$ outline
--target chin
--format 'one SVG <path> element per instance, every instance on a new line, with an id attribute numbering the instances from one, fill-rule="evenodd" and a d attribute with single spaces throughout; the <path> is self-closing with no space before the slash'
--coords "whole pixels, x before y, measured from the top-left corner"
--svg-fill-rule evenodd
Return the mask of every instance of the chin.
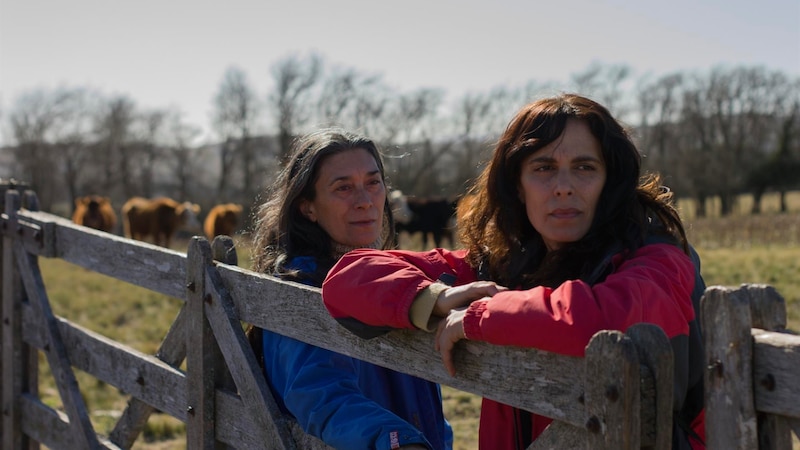
<path id="1" fill-rule="evenodd" d="M 349 244 L 350 246 L 360 248 L 370 246 L 379 238 L 375 237 L 374 238 L 354 240 L 352 244 Z"/>

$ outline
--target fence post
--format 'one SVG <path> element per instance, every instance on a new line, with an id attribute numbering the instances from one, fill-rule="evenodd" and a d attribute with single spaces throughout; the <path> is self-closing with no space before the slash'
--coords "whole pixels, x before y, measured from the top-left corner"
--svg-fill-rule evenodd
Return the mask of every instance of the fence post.
<path id="1" fill-rule="evenodd" d="M 707 288 L 701 300 L 701 315 L 707 365 L 705 376 L 706 443 L 709 450 L 747 450 L 757 448 L 757 425 L 753 392 L 751 318 L 749 299 L 742 290 L 735 290 L 718 285 Z"/>
<path id="2" fill-rule="evenodd" d="M 26 390 L 25 356 L 23 354 L 23 343 L 21 335 L 21 306 L 25 296 L 20 276 L 13 254 L 13 240 L 9 235 L 10 220 L 20 207 L 20 197 L 17 191 L 5 184 L 3 190 L 5 216 L 2 220 L 3 233 L 2 244 L 2 342 L 2 357 L 0 361 L 0 368 L 2 372 L 2 443 L 1 447 L 7 449 L 21 449 L 24 445 L 24 435 L 21 431 L 21 414 L 18 399 L 22 392 Z"/>
<path id="3" fill-rule="evenodd" d="M 2 303 L 3 329 L 0 335 L 0 375 L 2 379 L 2 425 L 0 429 L 0 448 L 18 449 L 39 447 L 30 438 L 21 431 L 21 413 L 19 399 L 24 392 L 38 398 L 38 352 L 23 342 L 21 334 L 21 308 L 27 297 L 14 253 L 14 239 L 9 236 L 17 231 L 12 228 L 12 218 L 16 218 L 16 213 L 22 206 L 24 200 L 29 210 L 38 210 L 38 200 L 32 191 L 27 190 L 28 185 L 14 180 L 0 180 L 0 204 L 5 215 L 1 220 L 3 233 L 0 242 L 3 257 L 0 261 L 0 285 L 2 289 Z M 24 190 L 24 198 L 19 193 Z"/>
<path id="4" fill-rule="evenodd" d="M 640 323 L 632 326 L 627 329 L 625 334 L 631 338 L 636 346 L 640 362 L 646 366 L 652 374 L 654 380 L 655 398 L 655 414 L 641 417 L 642 433 L 648 433 L 646 440 L 643 434 L 642 441 L 653 442 L 652 450 L 669 450 L 672 445 L 673 415 L 674 367 L 674 355 L 669 339 L 663 330 L 654 324 Z M 654 423 L 645 423 L 645 417 L 652 418 Z M 650 433 L 655 433 L 651 437 Z"/>
<path id="5" fill-rule="evenodd" d="M 756 284 L 744 284 L 740 288 L 749 298 L 752 321 L 751 327 L 776 332 L 785 332 L 787 323 L 786 307 L 784 298 L 772 286 Z M 759 450 L 792 450 L 791 430 L 786 421 L 778 415 L 757 412 Z M 753 386 L 754 391 L 758 386 L 768 385 L 775 382 L 771 374 L 760 372 L 758 361 L 754 359 L 754 382 L 759 384 Z M 758 406 L 758 401 L 754 401 Z"/>
<path id="6" fill-rule="evenodd" d="M 631 450 L 640 448 L 641 442 L 639 417 L 640 413 L 640 376 L 639 361 L 636 347 L 631 339 L 618 331 L 600 331 L 594 335 L 586 349 L 585 355 L 586 363 L 585 384 L 586 388 L 585 399 L 587 415 L 587 449 Z"/>
<path id="7" fill-rule="evenodd" d="M 186 282 L 188 322 L 186 335 L 187 383 L 187 448 L 196 449 L 213 449 L 218 448 L 215 436 L 215 397 L 218 374 L 222 357 L 205 313 L 204 302 L 211 299 L 206 284 L 206 267 L 212 264 L 211 249 L 206 239 L 195 236 L 190 241 L 187 254 L 187 278 Z"/>

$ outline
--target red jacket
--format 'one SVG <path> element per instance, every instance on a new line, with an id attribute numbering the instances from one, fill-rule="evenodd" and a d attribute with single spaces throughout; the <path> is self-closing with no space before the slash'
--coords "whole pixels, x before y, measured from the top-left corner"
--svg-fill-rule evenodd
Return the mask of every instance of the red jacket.
<path id="1" fill-rule="evenodd" d="M 601 282 L 591 285 L 579 280 L 568 281 L 556 288 L 537 287 L 526 290 L 511 290 L 500 292 L 490 299 L 476 301 L 471 304 L 464 319 L 464 328 L 467 339 L 485 341 L 493 344 L 529 347 L 567 355 L 582 356 L 591 337 L 598 331 L 608 329 L 624 331 L 633 324 L 644 322 L 659 325 L 670 338 L 689 335 L 689 325 L 695 318 L 691 295 L 695 284 L 695 267 L 691 259 L 678 247 L 668 244 L 652 244 L 639 248 L 633 256 L 625 260 L 619 254 L 612 260 L 614 271 Z M 334 319 L 354 319 L 370 327 L 415 328 L 409 319 L 409 309 L 418 292 L 437 280 L 443 273 L 456 276 L 455 286 L 476 281 L 476 272 L 464 261 L 465 251 L 437 249 L 426 252 L 359 250 L 346 254 L 330 271 L 321 289 L 324 302 Z M 484 399 L 482 408 L 479 440 L 482 449 L 516 449 L 515 421 L 520 420 L 515 408 Z M 533 415 L 532 428 L 534 439 L 551 420 Z M 702 432 L 703 423 L 695 429 Z"/>

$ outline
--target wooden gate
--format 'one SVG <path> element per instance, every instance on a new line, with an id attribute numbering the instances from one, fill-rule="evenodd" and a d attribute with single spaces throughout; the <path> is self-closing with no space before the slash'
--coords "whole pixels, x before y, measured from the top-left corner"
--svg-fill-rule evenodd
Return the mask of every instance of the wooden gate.
<path id="1" fill-rule="evenodd" d="M 554 418 L 553 424 L 530 448 L 638 449 L 643 447 L 666 450 L 671 444 L 673 363 L 669 340 L 658 327 L 640 323 L 626 332 L 602 331 L 593 336 L 583 359 L 528 349 L 494 346 L 482 342 L 461 341 L 454 356 L 460 373 L 453 378 L 444 370 L 429 333 L 399 330 L 369 341 L 361 340 L 338 325 L 325 310 L 318 289 L 242 269 L 235 265 L 236 255 L 231 239 L 219 238 L 211 245 L 202 237 L 193 237 L 186 254 L 78 226 L 66 219 L 38 210 L 35 193 L 20 194 L 13 186 L 3 186 L 5 209 L 0 222 L 2 233 L 2 449 L 36 448 L 39 442 L 50 448 L 130 448 L 153 411 L 158 410 L 187 423 L 187 448 L 326 448 L 320 441 L 303 433 L 293 419 L 279 411 L 242 330 L 243 321 L 315 345 Z M 53 314 L 38 265 L 38 257 L 55 258 L 186 302 L 154 355 L 144 354 Z M 73 371 L 77 368 L 131 395 L 129 405 L 108 437 L 95 433 Z M 64 410 L 49 408 L 38 396 L 38 352 L 43 353 L 57 383 Z"/>

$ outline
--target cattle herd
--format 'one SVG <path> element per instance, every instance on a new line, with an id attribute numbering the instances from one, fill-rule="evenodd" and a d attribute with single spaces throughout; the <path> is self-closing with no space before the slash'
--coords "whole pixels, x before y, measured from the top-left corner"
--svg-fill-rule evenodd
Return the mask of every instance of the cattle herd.
<path id="1" fill-rule="evenodd" d="M 176 234 L 180 231 L 204 235 L 210 240 L 219 235 L 234 236 L 242 225 L 243 206 L 235 203 L 223 203 L 212 206 L 201 222 L 201 207 L 196 203 L 182 202 L 166 197 L 151 198 L 133 197 L 124 203 L 119 211 L 122 233 L 126 237 L 169 248 Z M 446 241 L 452 249 L 455 245 L 456 213 L 460 197 L 428 197 L 408 196 L 399 191 L 391 191 L 390 202 L 398 234 L 403 233 L 410 238 L 417 234 L 421 235 L 421 248 L 427 248 L 429 237 L 435 247 L 441 247 Z M 109 233 L 119 233 L 117 227 L 118 217 L 109 197 L 89 195 L 75 199 L 75 207 L 72 217 L 74 223 Z"/>
<path id="2" fill-rule="evenodd" d="M 189 202 L 180 203 L 168 197 L 149 198 L 133 197 L 124 203 L 120 209 L 122 233 L 125 237 L 152 243 L 164 247 L 170 247 L 175 234 L 180 231 L 199 234 L 203 232 L 209 240 L 219 235 L 234 235 L 241 223 L 243 207 L 234 203 L 218 204 L 210 209 L 202 226 L 200 220 L 201 207 L 197 204 Z M 88 195 L 76 199 L 72 219 L 74 223 L 102 231 L 117 234 L 117 215 L 108 196 Z"/>

